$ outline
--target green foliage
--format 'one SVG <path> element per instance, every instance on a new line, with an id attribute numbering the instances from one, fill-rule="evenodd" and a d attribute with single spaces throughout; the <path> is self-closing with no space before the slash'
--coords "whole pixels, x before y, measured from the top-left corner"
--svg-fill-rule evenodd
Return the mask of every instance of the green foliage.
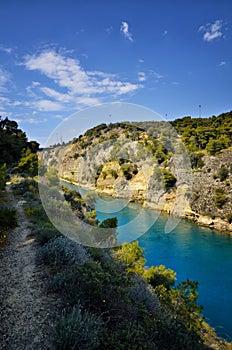
<path id="1" fill-rule="evenodd" d="M 164 265 L 160 265 L 155 267 L 153 266 L 144 271 L 143 276 L 147 282 L 153 286 L 154 288 L 158 286 L 159 285 L 163 285 L 166 287 L 165 288 L 169 289 L 174 286 L 174 284 L 176 280 L 176 274 L 173 270 L 169 269 L 167 269 Z"/>
<path id="2" fill-rule="evenodd" d="M 11 186 L 12 190 L 13 190 L 14 194 L 19 195 L 23 195 L 27 192 L 30 192 L 34 194 L 34 195 L 38 194 L 38 184 L 34 179 L 30 179 L 26 178 L 21 181 L 17 182 Z"/>
<path id="3" fill-rule="evenodd" d="M 177 180 L 175 176 L 167 169 L 161 169 L 163 174 L 163 179 L 166 190 L 168 190 L 175 186 Z"/>
<path id="4" fill-rule="evenodd" d="M 227 219 L 230 224 L 232 223 L 232 213 L 229 213 L 229 215 L 228 213 L 226 217 Z"/>
<path id="5" fill-rule="evenodd" d="M 52 239 L 54 239 L 60 236 L 61 236 L 61 234 L 56 228 L 51 225 L 41 225 L 37 220 L 37 222 L 34 228 L 33 229 L 33 234 L 35 235 L 36 239 L 36 240 L 41 246 L 45 244 L 51 240 Z"/>
<path id="6" fill-rule="evenodd" d="M 116 228 L 118 224 L 118 221 L 116 217 L 112 217 L 114 218 L 109 218 L 102 221 L 99 226 L 102 228 Z"/>
<path id="7" fill-rule="evenodd" d="M 198 169 L 203 167 L 204 165 L 204 163 L 202 159 L 204 155 L 203 153 L 191 153 L 190 156 L 191 165 L 193 169 Z"/>
<path id="8" fill-rule="evenodd" d="M 215 191 L 214 202 L 217 208 L 221 209 L 224 204 L 226 203 L 227 199 L 226 195 L 224 194 L 224 190 L 221 188 L 216 188 Z"/>
<path id="9" fill-rule="evenodd" d="M 65 237 L 60 236 L 55 238 L 51 240 L 41 248 L 38 252 L 37 259 L 37 263 L 39 264 L 43 263 L 52 265 L 58 267 L 66 266 L 75 264 L 82 264 L 88 259 L 88 255 L 84 247 Z"/>
<path id="10" fill-rule="evenodd" d="M 0 233 L 5 231 L 11 228 L 13 228 L 17 226 L 17 211 L 14 209 L 9 207 L 3 206 L 1 206 L 0 209 Z"/>
<path id="11" fill-rule="evenodd" d="M 127 271 L 130 272 L 134 272 L 138 273 L 143 274 L 143 269 L 145 264 L 144 251 L 143 249 L 139 247 L 138 242 L 139 241 L 134 241 L 136 242 L 128 243 L 130 244 L 125 243 L 119 248 L 118 248 L 117 252 L 119 261 L 121 261 L 125 263 L 127 267 Z"/>
<path id="12" fill-rule="evenodd" d="M 16 121 L 9 120 L 8 118 L 3 119 L 0 116 L 0 152 L 1 156 L 0 161 L 0 166 L 6 163 L 7 167 L 17 164 L 21 157 L 21 154 L 29 148 L 33 154 L 38 151 L 39 144 L 35 141 L 28 142 L 25 132 L 18 128 L 18 125 Z"/>
<path id="13" fill-rule="evenodd" d="M 0 191 L 3 191 L 5 189 L 6 181 L 6 164 L 2 164 L 4 165 L 0 166 Z"/>
<path id="14" fill-rule="evenodd" d="M 222 114 L 217 117 L 213 116 L 210 118 L 197 118 L 185 117 L 181 119 L 177 119 L 171 123 L 177 130 L 178 134 L 182 135 L 182 139 L 185 145 L 190 152 L 194 152 L 203 150 L 207 150 L 211 156 L 217 155 L 223 149 L 229 148 L 232 143 L 231 128 L 232 130 L 232 111 Z"/>
<path id="15" fill-rule="evenodd" d="M 36 153 L 30 153 L 32 152 L 28 149 L 24 155 L 23 155 L 18 164 L 16 168 L 15 166 L 15 171 L 21 174 L 25 174 L 28 176 L 33 176 L 31 177 L 38 175 L 38 157 Z"/>
<path id="16" fill-rule="evenodd" d="M 121 165 L 121 169 L 123 172 L 123 173 L 127 180 L 133 179 L 131 178 L 138 173 L 138 170 L 137 165 L 130 162 L 126 162 Z"/>
<path id="17" fill-rule="evenodd" d="M 218 175 L 220 179 L 220 181 L 224 181 L 227 177 L 229 173 L 229 172 L 226 166 L 222 165 L 219 170 L 218 173 Z"/>
<path id="18" fill-rule="evenodd" d="M 46 174 L 46 178 L 48 181 L 48 185 L 53 187 L 57 187 L 59 184 L 59 176 L 57 168 L 53 167 L 51 167 L 47 170 Z"/>
<path id="19" fill-rule="evenodd" d="M 83 309 L 79 301 L 74 307 L 64 310 L 56 326 L 56 348 L 61 350 L 65 349 L 82 350 L 91 350 L 99 348 L 99 335 L 102 331 L 102 327 L 103 323 L 100 318 L 94 315 Z"/>

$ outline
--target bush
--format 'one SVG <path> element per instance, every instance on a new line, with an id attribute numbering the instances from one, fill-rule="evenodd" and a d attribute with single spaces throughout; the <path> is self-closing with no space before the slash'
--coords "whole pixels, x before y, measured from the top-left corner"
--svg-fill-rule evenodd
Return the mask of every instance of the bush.
<path id="1" fill-rule="evenodd" d="M 17 226 L 17 211 L 14 209 L 7 207 L 0 207 L 0 229 L 1 231 L 5 231 L 11 228 L 13 228 Z"/>
<path id="2" fill-rule="evenodd" d="M 228 213 L 226 217 L 227 219 L 230 224 L 232 223 L 232 213 L 229 213 L 229 215 Z"/>
<path id="3" fill-rule="evenodd" d="M 224 181 L 227 177 L 229 172 L 227 168 L 223 165 L 223 167 L 222 165 L 218 172 L 218 175 L 220 179 L 220 181 Z"/>
<path id="4" fill-rule="evenodd" d="M 63 312 L 57 324 L 56 329 L 56 341 L 57 349 L 63 350 L 65 349 L 82 350 L 86 350 L 97 349 L 99 346 L 99 335 L 102 330 L 102 322 L 100 318 L 94 315 L 83 309 L 79 301 L 79 303 L 70 309 L 63 311 Z"/>
<path id="5" fill-rule="evenodd" d="M 35 194 L 39 193 L 38 192 L 38 184 L 35 180 L 31 179 L 26 179 L 22 181 L 21 181 L 18 183 L 13 184 L 11 187 L 14 193 L 19 195 L 23 195 L 27 192 L 31 192 Z"/>
<path id="6" fill-rule="evenodd" d="M 89 255 L 86 250 L 83 246 L 65 237 L 60 236 L 51 240 L 41 248 L 39 250 L 37 256 L 37 264 L 41 263 L 50 264 L 54 266 L 61 267 L 69 265 L 83 264 L 89 259 Z"/>
<path id="7" fill-rule="evenodd" d="M 162 284 L 163 285 L 168 289 L 169 289 L 174 286 L 174 284 L 176 280 L 176 274 L 173 270 L 169 269 L 167 269 L 164 265 L 160 265 L 155 267 L 153 266 L 146 270 L 145 271 L 143 275 L 147 282 L 151 284 L 154 288 L 155 287 Z"/>
<path id="8" fill-rule="evenodd" d="M 204 165 L 204 163 L 202 159 L 204 155 L 203 153 L 191 153 L 190 156 L 191 165 L 193 169 L 195 169 L 202 168 Z"/>
<path id="9" fill-rule="evenodd" d="M 0 191 L 4 190 L 6 183 L 6 164 L 3 164 L 0 168 Z"/>
<path id="10" fill-rule="evenodd" d="M 40 245 L 44 245 L 45 244 L 52 239 L 56 238 L 59 236 L 61 236 L 61 234 L 56 228 L 52 226 L 50 227 L 37 225 L 36 229 L 35 227 L 33 231 L 33 232 L 36 236 L 36 241 L 39 242 Z"/>
<path id="11" fill-rule="evenodd" d="M 116 228 L 118 225 L 118 221 L 116 217 L 112 217 L 114 218 L 110 218 L 103 220 L 99 226 L 102 228 Z"/>
<path id="12" fill-rule="evenodd" d="M 215 191 L 214 202 L 217 208 L 221 209 L 222 207 L 225 203 L 227 199 L 226 194 L 225 196 L 224 192 L 222 188 L 216 188 Z"/>
<path id="13" fill-rule="evenodd" d="M 166 190 L 168 190 L 175 186 L 177 180 L 175 176 L 170 171 L 166 169 L 162 169 L 164 183 Z"/>

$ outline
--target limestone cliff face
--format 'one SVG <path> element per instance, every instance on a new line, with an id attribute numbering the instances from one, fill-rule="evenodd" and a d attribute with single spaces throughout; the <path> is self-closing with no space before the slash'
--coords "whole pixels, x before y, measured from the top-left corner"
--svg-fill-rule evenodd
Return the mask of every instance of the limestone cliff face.
<path id="1" fill-rule="evenodd" d="M 103 142 L 99 142 L 99 137 L 95 137 L 86 147 L 86 138 L 72 144 L 44 151 L 42 157 L 49 166 L 54 166 L 58 168 L 60 178 L 114 197 L 129 198 L 130 201 L 140 201 L 144 206 L 165 211 L 171 214 L 192 220 L 198 224 L 226 231 L 232 231 L 232 185 L 232 151 L 228 150 L 223 152 L 217 156 L 203 156 L 204 165 L 201 169 L 190 170 L 188 174 L 183 170 L 179 158 L 173 156 L 167 160 L 165 165 L 154 163 L 154 158 L 148 153 L 141 152 L 141 142 L 125 138 L 125 133 L 121 130 L 116 136 L 108 133 Z M 177 180 L 175 184 L 168 188 L 164 185 L 163 179 L 154 174 L 154 167 L 159 170 L 165 168 L 175 176 Z M 223 179 L 220 173 L 222 167 L 227 168 L 227 175 Z"/>
<path id="2" fill-rule="evenodd" d="M 186 218 L 191 219 L 204 226 L 208 226 L 219 230 L 232 231 L 232 224 L 228 221 L 231 221 L 232 207 L 232 174 L 231 170 L 232 158 L 232 150 L 224 150 L 222 153 L 216 156 L 204 156 L 203 158 L 204 166 L 200 169 L 193 171 L 193 185 L 192 194 L 190 202 L 190 210 L 186 211 Z M 219 174 L 222 168 L 227 169 L 229 174 L 224 178 Z M 221 197 L 221 202 L 216 199 Z M 219 197 L 217 193 L 221 194 Z"/>

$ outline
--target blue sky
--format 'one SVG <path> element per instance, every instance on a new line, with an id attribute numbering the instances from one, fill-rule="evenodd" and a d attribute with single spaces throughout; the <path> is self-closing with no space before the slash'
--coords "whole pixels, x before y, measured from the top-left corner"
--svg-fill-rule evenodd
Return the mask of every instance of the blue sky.
<path id="1" fill-rule="evenodd" d="M 169 120 L 188 115 L 196 118 L 199 114 L 199 103 L 202 107 L 202 116 L 209 117 L 232 109 L 232 1 L 226 0 L 166 1 L 111 0 L 43 1 L 22 1 L 1 0 L 0 43 L 0 115 L 17 120 L 20 127 L 26 131 L 30 139 L 37 139 L 42 145 L 52 130 L 63 120 L 77 111 L 101 103 L 120 101 L 139 104 L 152 109 Z"/>

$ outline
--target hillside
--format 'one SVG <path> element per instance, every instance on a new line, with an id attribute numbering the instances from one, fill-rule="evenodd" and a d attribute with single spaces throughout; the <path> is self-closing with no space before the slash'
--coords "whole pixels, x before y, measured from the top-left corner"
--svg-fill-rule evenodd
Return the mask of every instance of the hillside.
<path id="1" fill-rule="evenodd" d="M 48 167 L 58 167 L 60 178 L 95 190 L 100 193 L 108 194 L 114 197 L 122 197 L 141 202 L 144 206 L 164 211 L 174 215 L 193 220 L 197 223 L 221 230 L 232 232 L 232 188 L 232 152 L 230 148 L 232 135 L 231 112 L 216 117 L 192 119 L 188 117 L 171 122 L 177 130 L 181 137 L 167 124 L 154 122 L 103 124 L 89 130 L 84 134 L 73 140 L 71 144 L 46 150 L 43 154 L 43 159 Z M 187 150 L 183 150 L 183 142 Z M 213 148 L 214 143 L 217 147 Z"/>

